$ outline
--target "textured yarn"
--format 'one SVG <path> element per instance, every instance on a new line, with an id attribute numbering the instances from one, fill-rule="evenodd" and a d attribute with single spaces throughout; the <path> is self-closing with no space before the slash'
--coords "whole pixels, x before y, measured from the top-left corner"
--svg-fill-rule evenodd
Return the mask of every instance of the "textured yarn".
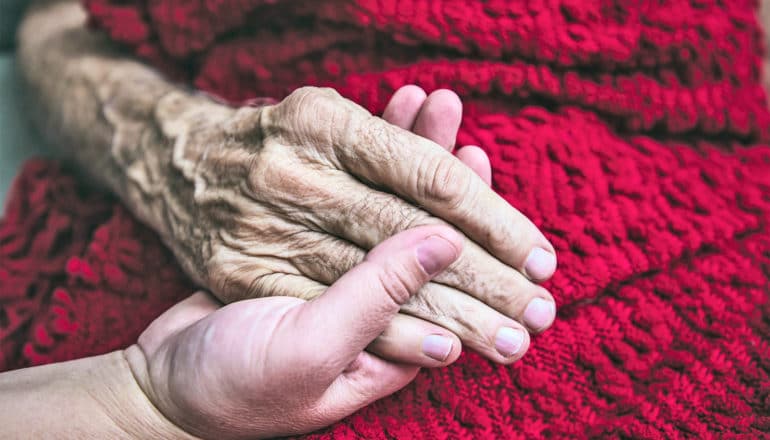
<path id="1" fill-rule="evenodd" d="M 458 91 L 466 106 L 458 143 L 480 145 L 491 157 L 495 190 L 539 225 L 557 248 L 560 268 L 546 286 L 556 297 L 560 315 L 551 330 L 535 338 L 528 354 L 515 366 L 498 366 L 468 351 L 450 368 L 423 371 L 412 385 L 309 438 L 650 438 L 770 438 L 770 146 L 770 117 L 760 79 L 762 35 L 755 16 L 757 1 L 677 0 L 657 1 L 563 0 L 534 1 L 386 0 L 87 0 L 93 26 L 169 74 L 235 103 L 265 96 L 279 99 L 300 85 L 328 85 L 377 114 L 397 87 L 414 82 L 429 91 L 444 87 Z M 32 162 L 18 176 L 6 216 L 0 223 L 0 370 L 79 357 L 131 344 L 150 319 L 193 290 L 157 238 L 108 197 L 78 188 L 72 176 L 53 163 Z"/>

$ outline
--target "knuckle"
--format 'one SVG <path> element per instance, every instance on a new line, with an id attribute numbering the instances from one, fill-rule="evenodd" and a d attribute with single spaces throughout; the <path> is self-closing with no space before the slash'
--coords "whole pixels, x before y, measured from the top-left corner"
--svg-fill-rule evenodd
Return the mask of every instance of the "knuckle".
<path id="1" fill-rule="evenodd" d="M 428 199 L 446 206 L 450 209 L 456 209 L 462 206 L 471 195 L 474 181 L 463 164 L 450 155 L 441 155 L 435 163 L 423 166 L 419 173 L 421 184 L 420 192 Z"/>
<path id="2" fill-rule="evenodd" d="M 395 234 L 415 227 L 433 223 L 440 223 L 438 219 L 433 218 L 427 213 L 407 203 L 393 194 L 383 193 L 379 194 L 367 194 L 359 199 L 351 209 L 352 218 L 363 219 L 374 219 L 373 224 L 377 225 L 379 232 L 375 243 L 368 243 L 372 246 Z"/>
<path id="3" fill-rule="evenodd" d="M 411 297 L 417 283 L 417 276 L 409 271 L 404 266 L 389 264 L 384 266 L 378 266 L 375 270 L 378 283 L 383 290 L 398 307 L 404 305 Z"/>
<path id="4" fill-rule="evenodd" d="M 358 151 L 365 150 L 367 154 L 362 157 L 370 157 L 370 166 L 391 163 L 404 155 L 399 153 L 406 150 L 408 145 L 403 136 L 400 136 L 398 130 L 394 130 L 392 126 L 383 120 L 374 116 L 368 115 L 357 120 L 357 125 L 350 124 L 351 129 L 346 133 L 351 138 L 345 143 Z"/>
<path id="5" fill-rule="evenodd" d="M 322 88 L 310 86 L 304 86 L 293 90 L 282 102 L 282 104 L 289 107 L 303 107 L 308 102 L 314 102 L 323 99 L 335 99 L 341 97 L 334 89 L 328 88 Z"/>
<path id="6" fill-rule="evenodd" d="M 487 300 L 489 306 L 511 317 L 518 317 L 523 311 L 523 305 L 526 304 L 526 295 L 519 294 L 511 294 L 510 290 L 500 289 L 495 289 L 488 293 Z"/>
<path id="7" fill-rule="evenodd" d="M 340 118 L 340 109 L 344 108 L 344 100 L 334 89 L 310 87 L 297 88 L 272 110 L 271 120 L 278 132 L 291 141 L 303 143 L 309 140 L 320 141 L 331 132 L 329 125 Z"/>
<path id="8" fill-rule="evenodd" d="M 410 205 L 403 203 L 398 203 L 394 209 L 389 214 L 391 217 L 392 230 L 390 231 L 391 235 L 423 225 L 440 223 L 437 219 L 433 218 L 425 212 L 415 208 Z"/>
<path id="9" fill-rule="evenodd" d="M 369 113 L 361 107 L 344 98 L 332 88 L 322 88 L 304 87 L 292 93 L 286 100 L 286 113 L 288 124 L 284 130 L 286 137 L 315 152 L 324 152 L 321 156 L 328 160 L 334 158 L 334 152 L 355 145 L 356 136 L 361 133 L 360 125 L 372 117 Z"/>
<path id="10" fill-rule="evenodd" d="M 313 117 L 317 117 L 336 111 L 344 99 L 334 89 L 328 88 L 319 88 L 306 86 L 298 89 L 291 93 L 282 103 L 292 115 L 299 116 L 300 118 L 309 116 Z"/>
<path id="11" fill-rule="evenodd" d="M 303 236 L 301 242 L 298 242 L 296 247 L 304 251 L 291 258 L 291 262 L 303 274 L 322 283 L 332 284 L 363 260 L 363 251 L 346 243 L 315 232 L 307 231 Z M 306 236 L 311 236 L 310 240 L 303 240 Z"/>
<path id="12" fill-rule="evenodd" d="M 441 320 L 451 319 L 452 312 L 451 307 L 448 309 L 442 306 L 442 302 L 432 295 L 432 291 L 433 283 L 429 283 L 420 290 L 417 295 L 412 296 L 403 306 L 402 309 L 409 314 L 437 324 L 447 324 Z"/>
<path id="13" fill-rule="evenodd" d="M 403 310 L 408 313 L 439 325 L 454 333 L 463 340 L 469 339 L 471 335 L 483 336 L 483 325 L 488 315 L 486 306 L 478 302 L 469 300 L 469 298 L 451 295 L 447 296 L 445 288 L 433 283 L 429 283 L 417 295 L 413 297 L 404 305 Z"/>

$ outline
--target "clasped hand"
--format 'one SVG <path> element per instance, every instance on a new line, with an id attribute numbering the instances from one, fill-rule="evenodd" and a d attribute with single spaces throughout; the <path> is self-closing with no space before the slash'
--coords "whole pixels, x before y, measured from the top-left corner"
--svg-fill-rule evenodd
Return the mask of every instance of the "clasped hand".
<path id="1" fill-rule="evenodd" d="M 379 244 L 363 258 L 354 245 L 333 243 L 331 237 L 321 237 L 312 249 L 339 264 L 340 256 L 333 253 L 352 253 L 342 267 L 352 266 L 343 274 L 322 275 L 332 286 L 318 286 L 298 273 L 289 278 L 284 272 L 275 283 L 251 284 L 256 296 L 275 297 L 240 301 L 224 306 L 207 293 L 199 292 L 166 312 L 148 327 L 137 344 L 126 351 L 128 362 L 143 391 L 172 424 L 190 434 L 208 438 L 250 438 L 308 432 L 332 423 L 401 388 L 414 378 L 420 366 L 439 366 L 454 362 L 461 349 L 456 335 L 446 330 L 459 327 L 449 324 L 454 316 L 421 315 L 445 327 L 420 319 L 420 295 L 433 288 L 438 298 L 455 288 L 431 282 L 432 278 L 460 288 L 458 279 L 463 270 L 478 270 L 491 261 L 509 277 L 512 272 L 534 278 L 525 258 L 521 272 L 503 265 L 450 227 L 426 213 L 401 202 L 397 196 L 371 191 L 367 196 L 386 199 L 388 203 L 377 207 L 380 217 L 370 220 L 364 212 L 377 200 L 370 200 L 357 210 L 334 214 L 331 203 L 328 211 L 312 212 L 319 223 L 326 214 L 342 222 L 345 215 L 354 215 L 335 234 L 351 238 L 368 249 L 379 240 L 377 220 L 391 223 L 389 231 L 410 227 Z M 394 96 L 383 119 L 451 149 L 459 122 L 459 101 L 453 93 L 441 90 L 426 99 L 420 88 L 406 87 Z M 467 296 L 468 311 L 495 316 L 484 336 L 496 331 L 495 339 L 479 350 L 498 361 L 510 362 L 522 357 L 530 341 L 519 324 Z M 490 183 L 489 163 L 484 152 L 476 147 L 464 147 L 456 154 L 462 164 L 479 176 L 475 185 Z M 458 182 L 445 178 L 441 187 L 423 189 L 424 201 L 446 216 L 460 215 L 437 202 L 450 203 Z M 426 144 L 435 160 L 448 161 L 459 176 L 471 177 L 440 150 Z M 337 179 L 337 185 L 361 185 L 331 171 L 322 178 Z M 391 204 L 412 221 L 400 224 L 393 223 Z M 399 187 L 400 182 L 366 173 L 366 179 Z M 458 293 L 437 303 L 445 315 L 448 305 L 466 293 Z M 536 332 L 549 325 L 552 315 L 536 326 L 524 318 L 524 324 Z M 508 214 L 528 229 L 532 226 L 510 208 Z M 483 209 L 475 202 L 458 199 L 457 206 L 465 203 Z M 296 253 L 304 242 L 288 242 Z M 289 220 L 275 228 L 298 227 Z M 280 180 L 271 180 L 262 189 L 280 184 Z M 546 278 L 553 269 L 546 268 L 539 278 Z M 335 95 L 304 99 L 338 99 Z M 315 274 L 329 269 L 317 264 Z M 399 310 L 415 312 L 415 316 L 399 314 Z M 333 191 L 323 196 L 338 201 Z M 284 182 L 288 186 L 308 176 Z M 298 191 L 286 187 L 284 196 Z M 496 356 L 490 356 L 489 346 L 495 347 Z M 542 239 L 536 234 L 525 243 Z M 473 316 L 458 322 L 476 322 Z M 315 204 L 324 199 L 313 194 Z M 308 229 L 294 232 L 309 235 Z M 513 331 L 524 337 L 510 337 Z"/>
<path id="2" fill-rule="evenodd" d="M 489 188 L 489 163 L 481 148 L 462 147 L 456 156 L 451 154 L 463 110 L 457 95 L 444 89 L 427 96 L 421 89 L 408 85 L 395 94 L 381 119 L 329 89 L 301 88 L 276 105 L 257 108 L 244 107 L 218 123 L 205 125 L 211 114 L 187 115 L 179 120 L 202 123 L 188 126 L 169 124 L 165 134 L 176 141 L 175 164 L 195 183 L 196 219 L 192 229 L 206 233 L 195 242 L 182 232 L 183 246 L 172 246 L 180 260 L 201 262 L 187 271 L 201 276 L 203 285 L 225 302 L 265 296 L 290 296 L 308 300 L 316 297 L 363 259 L 367 251 L 396 233 L 422 225 L 452 225 L 469 239 L 457 261 L 403 305 L 402 311 L 368 349 L 384 358 L 426 366 L 446 365 L 459 355 L 461 343 L 498 363 L 510 363 L 521 357 L 529 341 L 528 332 L 540 332 L 550 325 L 556 313 L 552 296 L 536 283 L 550 277 L 557 266 L 553 248 L 533 223 Z M 172 100 L 159 106 L 159 111 L 177 111 Z M 218 146 L 201 152 L 196 146 L 213 144 L 216 138 Z M 187 157 L 186 144 L 195 156 Z"/>

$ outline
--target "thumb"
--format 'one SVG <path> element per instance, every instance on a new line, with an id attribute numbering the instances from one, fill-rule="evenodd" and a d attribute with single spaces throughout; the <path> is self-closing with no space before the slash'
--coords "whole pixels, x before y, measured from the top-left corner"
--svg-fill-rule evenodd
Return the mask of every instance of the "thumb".
<path id="1" fill-rule="evenodd" d="M 334 363 L 342 370 L 349 364 L 378 336 L 384 331 L 404 303 L 432 278 L 445 269 L 459 257 L 462 249 L 463 237 L 448 226 L 434 225 L 415 228 L 400 233 L 383 242 L 368 253 L 364 261 L 345 274 L 318 298 L 301 306 L 295 322 L 302 328 L 305 342 L 310 344 L 307 349 L 328 353 L 327 361 Z"/>

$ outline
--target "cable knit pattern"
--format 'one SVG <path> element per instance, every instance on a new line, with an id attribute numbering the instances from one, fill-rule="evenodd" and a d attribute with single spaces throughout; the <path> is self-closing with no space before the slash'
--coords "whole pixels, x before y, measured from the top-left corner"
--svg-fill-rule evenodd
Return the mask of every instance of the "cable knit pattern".
<path id="1" fill-rule="evenodd" d="M 94 355 L 125 347 L 137 338 L 147 325 L 165 309 L 189 295 L 192 288 L 157 237 L 137 222 L 110 198 L 79 187 L 70 173 L 65 172 L 56 164 L 34 159 L 27 163 L 14 183 L 4 217 L 0 222 L 0 371 Z"/>
<path id="2" fill-rule="evenodd" d="M 153 64 L 210 92 L 236 102 L 262 97 L 280 98 L 299 85 L 329 85 L 374 112 L 381 112 L 392 91 L 413 82 L 430 91 L 444 86 L 456 90 L 467 104 L 458 143 L 482 145 L 491 157 L 495 190 L 540 225 L 556 246 L 561 268 L 547 286 L 558 300 L 559 318 L 551 330 L 536 338 L 525 359 L 512 367 L 497 366 L 472 353 L 465 353 L 453 367 L 422 372 L 412 386 L 309 438 L 707 438 L 770 438 L 770 146 L 770 118 L 760 80 L 762 37 L 755 17 L 756 1 L 677 0 L 659 1 L 505 1 L 245 0 L 86 0 L 94 25 Z M 77 190 L 71 177 L 51 164 L 33 163 L 19 176 L 7 215 L 0 225 L 0 370 L 77 357 L 129 344 L 151 318 L 191 290 L 157 240 L 109 199 Z"/>

